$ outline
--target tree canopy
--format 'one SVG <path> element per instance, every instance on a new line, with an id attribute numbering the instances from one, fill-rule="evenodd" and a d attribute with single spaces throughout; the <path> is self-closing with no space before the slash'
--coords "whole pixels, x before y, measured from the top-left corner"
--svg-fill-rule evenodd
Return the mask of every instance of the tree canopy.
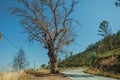
<path id="1" fill-rule="evenodd" d="M 109 22 L 107 21 L 102 21 L 100 24 L 98 32 L 100 32 L 97 34 L 104 37 L 108 37 L 111 33 L 111 28 L 109 28 Z"/>

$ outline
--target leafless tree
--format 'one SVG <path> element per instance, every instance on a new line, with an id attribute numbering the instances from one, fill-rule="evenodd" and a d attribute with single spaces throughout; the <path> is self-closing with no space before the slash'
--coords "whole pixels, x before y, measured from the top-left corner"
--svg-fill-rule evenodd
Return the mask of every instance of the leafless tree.
<path id="1" fill-rule="evenodd" d="M 51 73 L 57 73 L 58 69 L 57 68 L 57 60 L 56 53 L 60 51 L 62 51 L 63 47 L 68 45 L 72 42 L 74 41 L 74 36 L 73 32 L 74 26 L 71 24 L 74 22 L 80 24 L 75 20 L 73 19 L 71 15 L 74 11 L 74 9 L 75 5 L 79 2 L 76 0 L 15 0 L 17 4 L 16 6 L 11 7 L 10 12 L 15 15 L 20 17 L 21 19 L 21 24 L 23 24 L 25 29 L 29 36 L 29 41 L 31 41 L 35 40 L 41 43 L 45 49 L 46 48 L 48 51 L 48 55 L 50 59 L 50 67 Z"/>
<path id="2" fill-rule="evenodd" d="M 18 71 L 25 69 L 29 64 L 26 57 L 24 52 L 22 48 L 21 49 L 20 48 L 17 54 L 18 55 L 15 55 L 12 63 L 11 66 L 13 69 L 13 70 Z"/>

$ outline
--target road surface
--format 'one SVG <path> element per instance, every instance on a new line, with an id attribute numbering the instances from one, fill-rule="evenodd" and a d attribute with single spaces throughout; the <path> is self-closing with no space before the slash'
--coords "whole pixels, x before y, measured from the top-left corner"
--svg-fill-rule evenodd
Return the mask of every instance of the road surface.
<path id="1" fill-rule="evenodd" d="M 65 71 L 64 72 L 65 76 L 69 77 L 71 80 L 117 80 L 119 79 L 115 79 L 107 77 L 100 76 L 89 74 L 83 72 L 83 70 L 67 70 Z"/>

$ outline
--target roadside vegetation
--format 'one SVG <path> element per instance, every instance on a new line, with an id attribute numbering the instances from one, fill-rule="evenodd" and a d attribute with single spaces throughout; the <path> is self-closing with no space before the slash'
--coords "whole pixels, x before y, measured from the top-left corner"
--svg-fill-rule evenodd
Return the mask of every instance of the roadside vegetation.
<path id="1" fill-rule="evenodd" d="M 87 47 L 85 51 L 79 53 L 68 57 L 59 63 L 59 67 L 67 68 L 74 67 L 88 67 L 86 71 L 85 69 L 85 72 L 96 74 L 107 76 L 118 78 L 120 78 L 119 75 L 120 77 L 120 69 L 119 71 L 120 63 L 120 31 L 116 32 L 118 33 L 110 34 L 109 36 L 105 37 L 101 40 L 100 40 L 97 42 L 93 44 L 91 44 Z M 109 44 L 107 43 L 108 41 L 109 39 Z"/>

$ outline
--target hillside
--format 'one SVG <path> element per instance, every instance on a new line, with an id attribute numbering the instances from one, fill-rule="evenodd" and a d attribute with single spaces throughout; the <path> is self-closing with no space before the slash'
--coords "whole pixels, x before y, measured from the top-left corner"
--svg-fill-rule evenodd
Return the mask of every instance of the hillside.
<path id="1" fill-rule="evenodd" d="M 79 67 L 88 66 L 86 67 L 97 69 L 95 70 L 106 71 L 116 73 L 120 73 L 119 69 L 120 65 L 120 31 L 119 31 L 115 34 L 111 35 L 106 38 L 103 39 L 99 41 L 94 44 L 89 45 L 86 49 L 86 50 L 81 53 L 76 54 L 65 59 L 59 64 L 59 67 Z M 108 39 L 110 44 L 111 45 L 107 45 L 106 43 L 106 39 Z"/>
<path id="2" fill-rule="evenodd" d="M 61 67 L 80 67 L 85 66 L 92 65 L 93 61 L 92 63 L 93 53 L 92 51 L 90 52 L 85 53 L 85 52 L 74 55 L 69 57 L 62 61 L 59 65 Z M 114 50 L 103 53 L 103 56 L 102 54 L 98 54 L 96 58 L 96 59 L 101 58 L 106 58 L 110 56 L 119 56 L 120 54 L 120 48 L 116 48 L 118 49 L 114 49 Z M 119 63 L 119 62 L 118 61 L 118 63 Z"/>

